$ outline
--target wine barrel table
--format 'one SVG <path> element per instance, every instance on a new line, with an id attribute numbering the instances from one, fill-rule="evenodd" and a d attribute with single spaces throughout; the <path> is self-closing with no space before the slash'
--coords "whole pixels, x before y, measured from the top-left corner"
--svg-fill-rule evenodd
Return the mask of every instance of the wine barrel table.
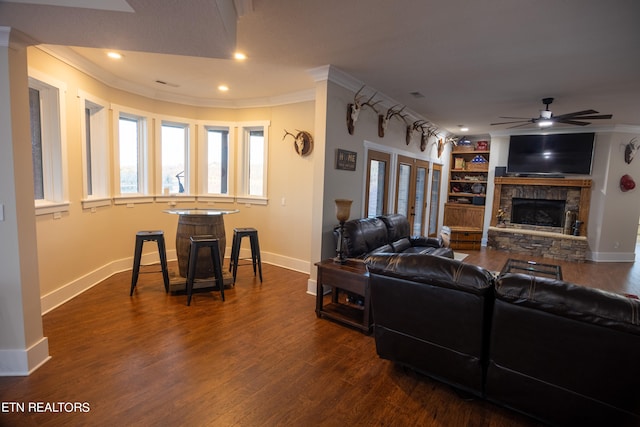
<path id="1" fill-rule="evenodd" d="M 224 224 L 224 215 L 240 212 L 236 210 L 207 209 L 197 208 L 189 208 L 187 209 L 170 209 L 163 211 L 166 213 L 179 215 L 176 237 L 176 252 L 178 263 L 178 272 L 182 279 L 172 280 L 171 289 L 173 291 L 185 285 L 188 268 L 190 241 L 191 236 L 202 235 L 210 235 L 219 240 L 218 244 L 220 250 L 221 262 L 223 264 L 226 245 L 226 236 Z M 197 269 L 195 277 L 200 283 L 196 282 L 193 288 L 204 287 L 214 280 L 213 266 L 208 251 L 201 251 L 198 255 Z M 225 277 L 224 283 L 227 284 L 227 278 Z"/>

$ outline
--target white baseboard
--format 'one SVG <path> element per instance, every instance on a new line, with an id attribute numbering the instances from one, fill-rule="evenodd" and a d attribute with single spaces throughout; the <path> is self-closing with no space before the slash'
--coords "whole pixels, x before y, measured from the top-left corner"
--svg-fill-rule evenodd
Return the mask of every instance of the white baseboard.
<path id="1" fill-rule="evenodd" d="M 106 279 L 114 274 L 132 269 L 133 261 L 133 256 L 110 262 L 76 279 L 45 295 L 41 296 L 41 313 L 45 314 L 61 305 Z M 309 274 L 310 268 L 310 262 L 266 252 L 261 252 L 261 258 L 263 263 L 270 264 L 307 274 Z M 159 263 L 159 258 L 157 253 L 151 253 L 142 255 L 141 264 L 147 265 Z M 175 249 L 167 250 L 167 259 L 174 262 L 177 258 Z M 250 249 L 241 249 L 240 258 L 251 257 Z M 230 248 L 226 248 L 225 254 L 229 255 L 231 252 Z M 128 287 L 122 291 L 128 296 Z"/>
<path id="2" fill-rule="evenodd" d="M 629 253 L 613 252 L 588 252 L 586 256 L 587 260 L 595 262 L 634 262 L 636 256 L 634 252 Z"/>
<path id="3" fill-rule="evenodd" d="M 44 364 L 50 359 L 49 353 L 48 340 L 45 336 L 27 349 L 13 350 L 0 350 L 0 376 L 27 376 Z"/>

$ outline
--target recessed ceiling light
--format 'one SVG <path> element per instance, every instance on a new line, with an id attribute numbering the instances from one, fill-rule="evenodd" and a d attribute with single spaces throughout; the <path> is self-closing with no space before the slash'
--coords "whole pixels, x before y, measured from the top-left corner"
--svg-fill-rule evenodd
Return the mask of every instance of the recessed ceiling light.
<path id="1" fill-rule="evenodd" d="M 235 53 L 234 54 L 234 58 L 237 60 L 245 60 L 247 58 L 246 54 L 245 54 L 241 52 L 237 52 Z"/>
<path id="2" fill-rule="evenodd" d="M 219 85 L 218 88 L 218 90 L 225 92 L 229 90 L 229 87 L 225 85 Z"/>
<path id="3" fill-rule="evenodd" d="M 465 132 L 466 132 L 470 129 L 468 127 L 463 125 L 459 125 L 460 131 Z"/>
<path id="4" fill-rule="evenodd" d="M 111 51 L 107 53 L 107 55 L 108 57 L 114 59 L 120 59 L 122 58 L 122 54 L 119 53 L 114 51 Z"/>

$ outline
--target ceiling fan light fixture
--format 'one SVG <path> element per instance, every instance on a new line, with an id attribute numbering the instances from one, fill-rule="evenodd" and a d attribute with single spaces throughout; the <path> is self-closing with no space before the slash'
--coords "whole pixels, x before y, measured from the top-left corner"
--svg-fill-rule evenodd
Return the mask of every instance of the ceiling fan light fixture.
<path id="1" fill-rule="evenodd" d="M 551 118 L 552 114 L 552 112 L 548 110 L 541 110 L 540 113 L 540 117 L 541 119 L 545 119 L 547 120 Z"/>
<path id="2" fill-rule="evenodd" d="M 554 123 L 550 120 L 546 119 L 542 120 L 540 120 L 537 122 L 539 127 L 549 127 Z"/>

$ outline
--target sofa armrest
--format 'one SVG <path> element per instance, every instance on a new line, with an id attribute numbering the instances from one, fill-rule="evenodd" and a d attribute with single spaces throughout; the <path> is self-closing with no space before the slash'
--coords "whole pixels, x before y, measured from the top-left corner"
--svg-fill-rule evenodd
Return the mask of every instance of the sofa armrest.
<path id="1" fill-rule="evenodd" d="M 442 239 L 439 237 L 414 236 L 413 235 L 410 239 L 410 241 L 412 246 L 417 246 L 430 247 L 439 248 L 444 246 Z"/>

